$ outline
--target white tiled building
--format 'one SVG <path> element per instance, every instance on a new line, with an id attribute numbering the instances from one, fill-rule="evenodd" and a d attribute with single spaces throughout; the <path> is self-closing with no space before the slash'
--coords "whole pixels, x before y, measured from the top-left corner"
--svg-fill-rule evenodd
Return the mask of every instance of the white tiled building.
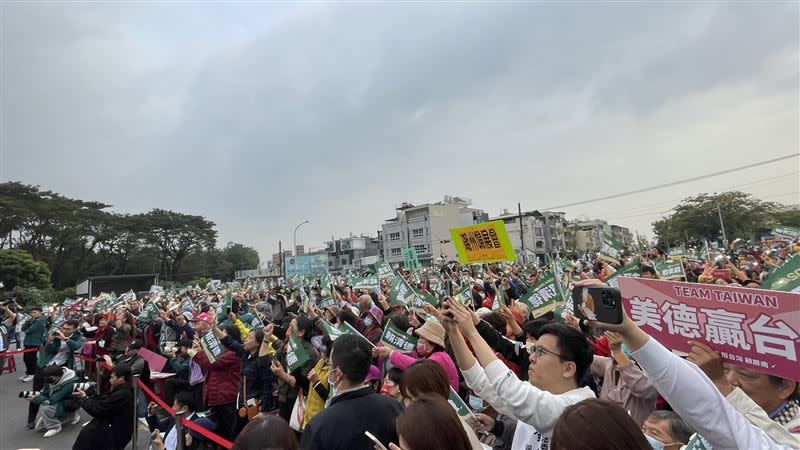
<path id="1" fill-rule="evenodd" d="M 384 260 L 391 264 L 403 262 L 402 249 L 408 247 L 412 247 L 416 249 L 421 265 L 431 265 L 433 260 L 443 257 L 447 260 L 457 259 L 456 251 L 450 236 L 450 229 L 487 221 L 488 217 L 484 211 L 471 207 L 471 200 L 458 197 L 446 196 L 442 202 L 417 205 L 405 203 L 398 207 L 396 217 L 388 220 L 382 225 L 381 236 L 383 240 Z"/>

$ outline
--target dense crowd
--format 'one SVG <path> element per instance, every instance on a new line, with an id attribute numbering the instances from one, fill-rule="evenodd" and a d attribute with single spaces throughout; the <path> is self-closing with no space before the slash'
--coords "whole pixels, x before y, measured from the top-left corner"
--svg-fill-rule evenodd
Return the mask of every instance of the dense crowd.
<path id="1" fill-rule="evenodd" d="M 394 450 L 569 449 L 800 448 L 800 392 L 798 382 L 726 363 L 710 343 L 695 340 L 687 358 L 676 356 L 626 317 L 620 325 L 578 320 L 571 314 L 571 299 L 536 312 L 520 299 L 553 272 L 567 293 L 572 287 L 601 286 L 618 271 L 637 263 L 634 277 L 659 278 L 656 267 L 668 260 L 667 248 L 655 247 L 611 262 L 604 258 L 559 260 L 546 265 L 507 263 L 463 266 L 453 261 L 435 269 L 374 274 L 378 284 L 370 289 L 348 277 L 309 276 L 267 283 L 250 282 L 153 292 L 142 300 L 133 295 L 84 299 L 54 309 L 24 308 L 12 301 L 3 307 L 3 350 L 13 339 L 24 352 L 25 374 L 20 380 L 33 386 L 21 395 L 28 403 L 28 428 L 51 436 L 80 421 L 82 412 L 93 418 L 80 432 L 73 449 L 124 448 L 131 439 L 135 415 L 153 431 L 151 448 L 176 449 L 178 438 L 189 449 L 216 448 L 216 444 L 197 431 L 178 432 L 173 416 L 133 388 L 134 378 L 152 389 L 154 373 L 169 373 L 160 393 L 173 410 L 200 427 L 233 442 L 233 449 L 373 449 L 382 445 Z M 715 251 L 707 249 L 702 260 L 680 259 L 684 271 L 672 280 L 758 288 L 780 267 L 800 258 L 800 242 L 796 239 Z M 410 303 L 398 298 L 395 290 L 401 280 L 427 301 Z M 161 372 L 152 372 L 143 349 L 168 359 Z M 80 385 L 85 380 L 98 380 L 95 386 Z"/>

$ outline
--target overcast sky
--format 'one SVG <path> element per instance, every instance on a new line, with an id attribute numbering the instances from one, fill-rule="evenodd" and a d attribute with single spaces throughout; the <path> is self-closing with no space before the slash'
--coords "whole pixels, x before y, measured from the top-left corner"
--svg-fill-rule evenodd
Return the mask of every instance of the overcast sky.
<path id="1" fill-rule="evenodd" d="M 332 236 L 375 232 L 401 202 L 423 203 L 441 200 L 444 194 L 462 195 L 494 215 L 506 208 L 540 209 L 653 185 L 797 152 L 800 147 L 800 11 L 797 2 L 692 2 L 432 3 L 412 2 L 354 3 L 162 3 L 112 1 L 107 3 L 2 2 L 0 181 L 17 180 L 77 198 L 107 202 L 120 212 L 143 212 L 156 207 L 205 216 L 217 224 L 220 245 L 232 240 L 256 247 L 267 260 L 280 239 L 289 248 L 295 224 L 311 219 L 298 233 L 298 242 L 315 249 Z M 605 219 L 652 236 L 650 223 L 688 195 L 738 188 L 770 200 L 798 204 L 800 157 L 786 161 L 664 190 L 564 209 L 569 219 L 583 215 Z"/>

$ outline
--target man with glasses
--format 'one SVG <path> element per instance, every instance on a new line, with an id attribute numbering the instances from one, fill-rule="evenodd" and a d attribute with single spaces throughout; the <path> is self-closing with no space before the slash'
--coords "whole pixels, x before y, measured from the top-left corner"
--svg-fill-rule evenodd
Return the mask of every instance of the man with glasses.
<path id="1" fill-rule="evenodd" d="M 60 329 L 54 329 L 48 334 L 46 343 L 40 352 L 33 380 L 32 391 L 41 391 L 45 383 L 45 377 L 43 373 L 44 368 L 51 366 L 65 367 L 74 370 L 75 352 L 82 350 L 84 343 L 84 339 L 81 333 L 75 333 L 80 324 L 77 320 L 67 320 L 62 324 Z M 28 417 L 26 429 L 33 429 L 35 424 L 34 422 L 40 406 L 32 401 L 29 405 Z"/>
<path id="2" fill-rule="evenodd" d="M 595 397 L 594 392 L 587 387 L 579 388 L 579 384 L 589 370 L 593 360 L 593 349 L 581 332 L 565 325 L 553 323 L 543 326 L 539 331 L 540 335 L 534 345 L 530 346 L 530 366 L 528 370 L 528 382 L 518 379 L 514 374 L 495 354 L 494 350 L 482 339 L 475 326 L 473 313 L 449 298 L 444 310 L 445 317 L 444 324 L 466 383 L 475 393 L 499 412 L 518 420 L 511 449 L 549 449 L 552 431 L 559 417 L 565 408 L 586 399 Z M 482 430 L 502 435 L 502 431 L 492 430 L 496 424 L 489 420 L 482 422 Z M 475 355 L 470 351 L 465 339 L 469 340 Z"/>

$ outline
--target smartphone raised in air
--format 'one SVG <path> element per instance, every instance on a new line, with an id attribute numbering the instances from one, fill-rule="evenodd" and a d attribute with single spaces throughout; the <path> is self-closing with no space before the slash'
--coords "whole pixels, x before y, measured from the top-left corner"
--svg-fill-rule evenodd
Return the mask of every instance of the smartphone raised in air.
<path id="1" fill-rule="evenodd" d="M 623 320 L 622 301 L 621 295 L 618 289 L 607 287 L 575 287 L 572 292 L 573 306 L 573 310 L 576 317 L 580 320 L 586 319 L 609 324 L 621 324 Z"/>

